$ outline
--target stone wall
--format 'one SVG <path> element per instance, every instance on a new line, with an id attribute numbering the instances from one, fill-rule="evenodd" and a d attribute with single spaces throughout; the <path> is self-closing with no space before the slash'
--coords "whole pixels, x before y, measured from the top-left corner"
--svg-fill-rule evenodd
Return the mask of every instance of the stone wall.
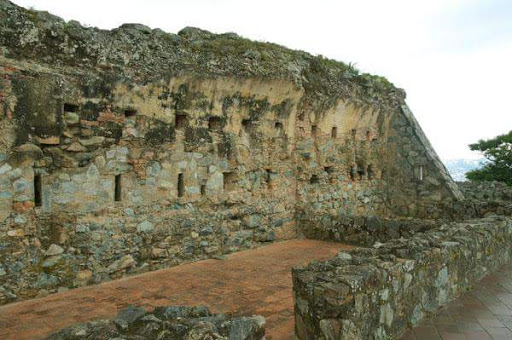
<path id="1" fill-rule="evenodd" d="M 395 239 L 408 238 L 418 233 L 422 233 L 438 226 L 439 222 L 431 220 L 408 219 L 406 220 L 383 219 L 376 216 L 368 217 L 346 217 L 341 216 L 335 220 L 325 221 L 322 223 L 312 224 L 302 230 L 305 237 L 309 239 L 314 239 L 333 242 L 338 242 L 364 246 L 370 246 L 376 243 L 380 243 Z"/>
<path id="2" fill-rule="evenodd" d="M 457 182 L 457 184 L 464 195 L 466 199 L 469 199 L 481 201 L 495 201 L 512 203 L 512 187 L 507 185 L 502 182 L 492 181 L 466 181 L 464 182 Z"/>
<path id="3" fill-rule="evenodd" d="M 269 211 L 267 216 L 270 220 L 255 221 L 257 215 L 251 215 L 251 210 L 234 209 L 211 212 L 209 208 L 183 205 L 173 203 L 156 207 L 143 206 L 134 208 L 112 207 L 100 214 L 62 214 L 39 217 L 36 229 L 28 230 L 20 225 L 3 241 L 0 270 L 2 286 L 0 297 L 2 303 L 39 296 L 76 287 L 108 281 L 127 275 L 174 266 L 180 264 L 223 255 L 269 243 L 289 236 L 281 234 L 288 222 Z"/>
<path id="4" fill-rule="evenodd" d="M 451 216 L 451 219 L 456 220 L 461 220 L 471 218 L 485 217 L 488 216 L 493 215 L 512 216 L 512 203 L 505 201 L 481 200 L 469 199 L 442 207 L 446 214 L 446 216 Z"/>
<path id="5" fill-rule="evenodd" d="M 320 221 L 351 217 L 440 217 L 443 211 L 436 208 L 462 199 L 405 103 L 405 93 L 381 77 L 361 73 L 345 64 L 271 44 L 252 42 L 232 34 L 217 35 L 196 28 L 185 28 L 176 35 L 139 25 L 124 25 L 112 31 L 81 27 L 77 22 L 67 22 L 48 13 L 26 10 L 5 0 L 0 0 L 0 187 L 0 303 L 12 301 L 120 277 L 125 274 L 161 268 L 295 237 Z"/>
<path id="6" fill-rule="evenodd" d="M 109 339 L 113 338 L 132 339 L 174 339 L 179 340 L 210 339 L 263 340 L 265 332 L 265 320 L 262 316 L 240 317 L 234 317 L 223 314 L 213 314 L 204 306 L 190 307 L 180 306 L 158 307 L 151 312 L 146 311 L 141 307 L 129 306 L 119 312 L 114 320 L 97 320 L 85 323 L 72 325 L 51 335 L 47 339 L 55 340 L 80 339 Z"/>
<path id="7" fill-rule="evenodd" d="M 508 262 L 512 254 L 512 219 L 503 217 L 491 217 L 483 219 L 442 225 L 412 236 L 375 244 L 370 248 L 357 248 L 348 253 L 342 252 L 330 260 L 293 269 L 296 333 L 300 339 L 382 339 L 399 336 L 410 326 L 414 326 L 424 317 L 463 293 L 480 279 L 501 265 Z"/>

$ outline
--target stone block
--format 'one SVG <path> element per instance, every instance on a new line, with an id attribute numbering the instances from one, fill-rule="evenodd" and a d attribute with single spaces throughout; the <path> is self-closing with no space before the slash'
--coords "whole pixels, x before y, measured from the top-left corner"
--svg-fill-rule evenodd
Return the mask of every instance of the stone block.
<path id="1" fill-rule="evenodd" d="M 137 229 L 138 232 L 144 233 L 148 232 L 152 232 L 155 228 L 154 224 L 150 222 L 147 220 L 144 221 L 138 224 Z"/>

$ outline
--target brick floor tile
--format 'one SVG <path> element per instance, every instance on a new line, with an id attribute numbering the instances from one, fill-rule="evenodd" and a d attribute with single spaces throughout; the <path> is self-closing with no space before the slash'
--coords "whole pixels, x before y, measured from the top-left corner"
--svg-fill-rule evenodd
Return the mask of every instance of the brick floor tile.
<path id="1" fill-rule="evenodd" d="M 505 306 L 498 306 L 496 307 L 489 307 L 489 309 L 493 314 L 501 316 L 512 316 L 512 310 L 509 308 Z"/>
<path id="2" fill-rule="evenodd" d="M 436 327 L 432 326 L 419 326 L 414 328 L 414 333 L 415 335 L 417 340 L 432 340 L 441 339 L 437 330 Z"/>
<path id="3" fill-rule="evenodd" d="M 472 311 L 473 317 L 476 319 L 491 319 L 496 318 L 498 317 L 488 310 L 474 310 L 476 311 Z"/>
<path id="4" fill-rule="evenodd" d="M 401 338 L 400 336 L 400 340 L 415 340 L 417 339 L 415 335 L 413 330 L 408 330 Z"/>
<path id="5" fill-rule="evenodd" d="M 466 339 L 471 340 L 492 340 L 492 338 L 487 332 L 483 331 L 478 331 L 476 332 L 466 332 L 465 335 Z"/>
<path id="6" fill-rule="evenodd" d="M 491 336 L 494 339 L 505 339 L 509 340 L 512 339 L 512 332 L 506 328 L 488 328 L 487 331 Z"/>
<path id="7" fill-rule="evenodd" d="M 464 333 L 458 333 L 444 332 L 440 332 L 440 338 L 443 340 L 465 340 L 467 339 Z"/>
<path id="8" fill-rule="evenodd" d="M 477 320 L 482 327 L 487 328 L 497 328 L 506 327 L 506 325 L 497 317 L 493 317 L 491 318 L 477 318 Z"/>
<path id="9" fill-rule="evenodd" d="M 512 317 L 510 316 L 498 316 L 499 321 L 506 327 L 510 329 L 512 329 Z"/>
<path id="10" fill-rule="evenodd" d="M 463 333 L 463 331 L 461 331 L 457 325 L 458 324 L 454 324 L 450 325 L 436 325 L 436 328 L 440 334 L 443 333 Z"/>
<path id="11" fill-rule="evenodd" d="M 484 331 L 485 329 L 477 322 L 460 322 L 462 323 L 458 323 L 457 326 L 459 329 L 460 330 L 465 332 L 470 331 Z"/>
<path id="12" fill-rule="evenodd" d="M 438 325 L 449 325 L 454 324 L 455 320 L 450 316 L 449 315 L 447 316 L 438 315 L 432 318 L 432 323 L 437 326 Z"/>

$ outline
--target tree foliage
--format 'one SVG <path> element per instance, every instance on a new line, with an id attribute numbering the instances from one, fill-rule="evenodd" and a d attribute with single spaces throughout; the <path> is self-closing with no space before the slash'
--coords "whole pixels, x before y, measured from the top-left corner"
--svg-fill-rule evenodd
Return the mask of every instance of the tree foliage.
<path id="1" fill-rule="evenodd" d="M 480 140 L 479 142 L 469 145 L 471 150 L 483 152 L 483 155 L 487 158 L 489 162 L 485 164 L 482 168 L 471 171 L 465 174 L 467 179 L 477 181 L 491 181 L 495 180 L 507 183 L 508 185 L 512 185 L 512 130 L 508 133 L 488 140 Z"/>

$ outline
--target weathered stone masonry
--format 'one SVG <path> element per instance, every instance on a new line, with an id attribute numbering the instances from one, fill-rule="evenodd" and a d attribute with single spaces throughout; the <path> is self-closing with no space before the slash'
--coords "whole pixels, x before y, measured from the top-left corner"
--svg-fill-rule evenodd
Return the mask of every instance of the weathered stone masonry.
<path id="1" fill-rule="evenodd" d="M 512 188 L 506 184 L 502 182 L 492 181 L 484 181 L 482 182 L 459 182 L 457 183 L 460 189 L 463 193 L 466 199 L 469 199 L 479 201 L 490 201 L 501 202 L 507 204 L 512 204 Z"/>
<path id="2" fill-rule="evenodd" d="M 265 332 L 264 328 L 265 320 L 262 316 L 242 317 L 235 317 L 223 314 L 212 314 L 207 307 L 202 306 L 190 307 L 179 306 L 159 307 L 149 312 L 140 307 L 129 306 L 119 312 L 114 320 L 99 320 L 73 325 L 50 335 L 47 339 L 52 340 L 85 339 L 109 339 L 113 338 L 134 339 L 174 339 L 178 340 L 205 339 L 259 340 L 264 339 Z"/>
<path id="3" fill-rule="evenodd" d="M 373 216 L 396 218 L 407 216 L 436 218 L 445 216 L 440 204 L 449 206 L 462 197 L 405 104 L 405 93 L 380 77 L 360 73 L 345 64 L 270 44 L 252 42 L 231 33 L 218 35 L 188 27 L 176 35 L 132 23 L 111 31 L 83 27 L 74 21 L 66 22 L 45 12 L 28 11 L 5 0 L 0 0 L 0 241 L 0 303 L 4 303 L 136 273 L 241 250 L 269 242 L 291 238 L 322 222 L 344 217 Z"/>
<path id="4" fill-rule="evenodd" d="M 357 248 L 348 253 L 341 253 L 331 260 L 313 263 L 306 267 L 293 269 L 296 333 L 299 339 L 382 339 L 399 336 L 410 326 L 417 325 L 419 321 L 464 292 L 486 275 L 511 260 L 512 219 L 496 216 L 480 220 L 474 220 L 435 227 L 407 238 L 392 236 L 389 241 L 364 248 Z"/>

